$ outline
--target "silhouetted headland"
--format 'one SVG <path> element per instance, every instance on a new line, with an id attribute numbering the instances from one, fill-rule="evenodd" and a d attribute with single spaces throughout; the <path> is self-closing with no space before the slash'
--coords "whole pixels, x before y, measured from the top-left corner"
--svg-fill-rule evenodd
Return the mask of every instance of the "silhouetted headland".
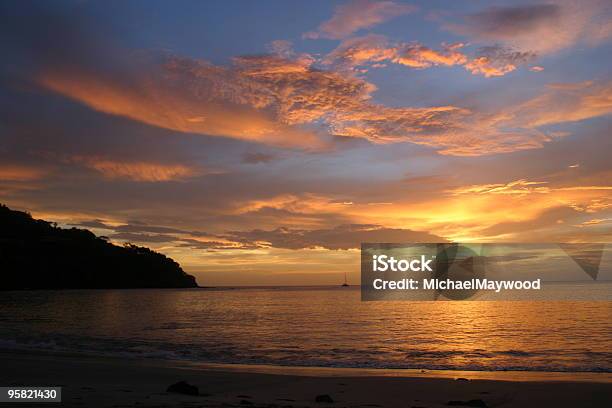
<path id="1" fill-rule="evenodd" d="M 69 229 L 60 228 L 47 221 L 33 219 L 29 213 L 13 210 L 0 204 L 0 290 L 27 289 L 46 289 L 159 288 L 186 288 L 198 286 L 194 277 L 184 272 L 178 263 L 164 255 L 147 248 L 129 244 L 118 246 L 108 242 L 104 237 L 98 237 L 89 230 L 73 228 Z"/>

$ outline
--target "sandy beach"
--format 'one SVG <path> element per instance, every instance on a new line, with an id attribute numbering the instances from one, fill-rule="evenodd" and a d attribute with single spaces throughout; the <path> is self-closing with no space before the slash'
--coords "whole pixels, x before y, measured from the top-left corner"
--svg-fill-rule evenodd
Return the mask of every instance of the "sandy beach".
<path id="1" fill-rule="evenodd" d="M 307 407 L 325 406 L 346 407 L 444 407 L 448 406 L 505 407 L 602 407 L 612 405 L 612 374 L 602 374 L 475 372 L 418 372 L 285 368 L 184 364 L 174 362 L 27 353 L 1 352 L 0 357 L 0 383 L 4 386 L 62 386 L 62 406 L 69 407 Z M 179 381 L 185 381 L 199 388 L 199 397 L 165 392 L 168 386 Z M 334 402 L 316 402 L 316 397 L 328 395 Z"/>

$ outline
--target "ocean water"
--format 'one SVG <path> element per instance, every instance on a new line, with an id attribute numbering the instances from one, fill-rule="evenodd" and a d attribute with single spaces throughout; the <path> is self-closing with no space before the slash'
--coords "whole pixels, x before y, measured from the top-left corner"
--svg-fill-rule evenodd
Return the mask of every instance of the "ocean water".
<path id="1" fill-rule="evenodd" d="M 343 367 L 483 370 L 514 370 L 612 372 L 612 301 L 503 302 L 472 301 L 466 302 L 361 302 L 359 287 L 289 288 L 134 290 L 0 292 L 0 349 L 33 349 L 143 358 L 186 360 L 198 362 Z M 602 283 L 608 290 L 612 290 L 612 283 Z"/>

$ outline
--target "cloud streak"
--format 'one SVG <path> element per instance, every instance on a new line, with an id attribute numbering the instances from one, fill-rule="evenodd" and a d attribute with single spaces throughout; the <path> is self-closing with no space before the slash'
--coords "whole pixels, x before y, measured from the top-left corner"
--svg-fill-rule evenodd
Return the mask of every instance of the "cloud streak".
<path id="1" fill-rule="evenodd" d="M 362 29 L 367 29 L 401 15 L 407 14 L 415 11 L 416 7 L 406 4 L 398 3 L 393 1 L 361 0 L 353 0 L 336 8 L 334 14 L 331 19 L 321 24 L 316 31 L 305 33 L 303 37 L 309 39 L 317 39 L 321 38 L 336 39 L 344 38 Z"/>
<path id="2" fill-rule="evenodd" d="M 509 116 L 512 120 L 521 122 L 526 127 L 537 127 L 555 124 L 579 121 L 605 115 L 612 114 L 612 81 L 585 81 L 576 83 L 554 84 L 549 85 L 544 93 L 525 102 L 512 107 L 507 110 Z"/>
<path id="3" fill-rule="evenodd" d="M 190 167 L 180 164 L 165 164 L 136 161 L 120 161 L 96 157 L 78 156 L 70 158 L 70 162 L 83 165 L 100 173 L 106 178 L 111 179 L 126 179 L 141 182 L 163 182 L 184 180 L 188 178 L 203 174 L 202 170 Z"/>
<path id="4" fill-rule="evenodd" d="M 307 230 L 284 228 L 280 228 L 273 230 L 255 230 L 243 232 L 236 231 L 229 233 L 229 237 L 239 242 L 255 244 L 265 247 L 270 246 L 275 248 L 294 249 L 306 249 L 321 248 L 333 250 L 359 249 L 361 242 L 447 242 L 444 238 L 426 232 L 392 228 L 386 228 L 379 225 L 357 224 L 348 224 L 329 229 Z"/>
<path id="5" fill-rule="evenodd" d="M 243 231 L 229 231 L 224 233 L 208 236 L 204 233 L 186 231 L 175 228 L 142 224 L 131 224 L 109 225 L 97 219 L 76 224 L 78 226 L 112 231 L 110 238 L 120 241 L 151 243 L 174 243 L 180 246 L 206 250 L 275 248 L 295 250 L 320 248 L 331 250 L 346 250 L 359 248 L 362 242 L 447 242 L 444 238 L 427 232 L 398 228 L 387 228 L 380 225 L 370 224 L 344 224 L 332 228 L 310 229 L 305 229 L 281 227 L 271 230 L 256 229 Z"/>
<path id="6" fill-rule="evenodd" d="M 0 164 L 0 181 L 17 182 L 22 182 L 38 180 L 44 177 L 47 173 L 44 169 L 37 167 L 28 166 L 13 164 Z"/>

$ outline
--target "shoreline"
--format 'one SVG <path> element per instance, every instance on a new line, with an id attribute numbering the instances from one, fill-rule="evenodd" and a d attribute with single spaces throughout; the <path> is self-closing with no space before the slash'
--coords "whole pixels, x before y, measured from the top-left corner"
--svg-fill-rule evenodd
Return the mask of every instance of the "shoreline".
<path id="1" fill-rule="evenodd" d="M 139 358 L 132 356 L 97 355 L 85 352 L 58 351 L 27 349 L 6 349 L 0 348 L 0 360 L 7 355 L 13 356 L 20 355 L 27 357 L 42 356 L 40 357 L 127 362 L 134 362 L 155 367 L 209 371 L 299 376 L 334 377 L 379 377 L 455 379 L 460 378 L 498 381 L 521 382 L 569 382 L 612 383 L 612 372 L 564 371 L 497 370 L 464 370 L 442 369 L 342 367 L 287 365 L 232 363 L 221 363 L 172 359 L 150 358 Z"/>
<path id="2" fill-rule="evenodd" d="M 612 373 L 586 372 L 542 371 L 502 370 L 497 371 L 473 370 L 446 370 L 414 369 L 366 368 L 327 367 L 313 366 L 290 366 L 254 364 L 204 363 L 188 362 L 186 363 L 196 369 L 212 371 L 229 371 L 253 373 L 284 375 L 330 377 L 384 377 L 407 378 L 426 378 L 455 379 L 459 378 L 516 382 L 575 382 L 612 383 Z M 179 361 L 180 365 L 184 366 L 185 362 Z"/>
<path id="3" fill-rule="evenodd" d="M 462 406 L 511 407 L 599 407 L 612 405 L 612 375 L 607 373 L 590 373 L 586 377 L 580 373 L 488 372 L 459 372 L 435 371 L 422 373 L 418 370 L 345 369 L 337 368 L 235 365 L 225 364 L 194 364 L 178 361 L 114 358 L 55 353 L 19 352 L 0 350 L 0 386 L 62 386 L 62 407 L 262 407 L 315 407 L 322 406 L 355 407 L 445 407 L 453 402 L 480 404 Z M 200 395 L 191 396 L 166 392 L 167 386 L 183 380 L 198 387 Z M 317 403 L 315 398 L 320 395 L 329 395 L 335 403 Z"/>

